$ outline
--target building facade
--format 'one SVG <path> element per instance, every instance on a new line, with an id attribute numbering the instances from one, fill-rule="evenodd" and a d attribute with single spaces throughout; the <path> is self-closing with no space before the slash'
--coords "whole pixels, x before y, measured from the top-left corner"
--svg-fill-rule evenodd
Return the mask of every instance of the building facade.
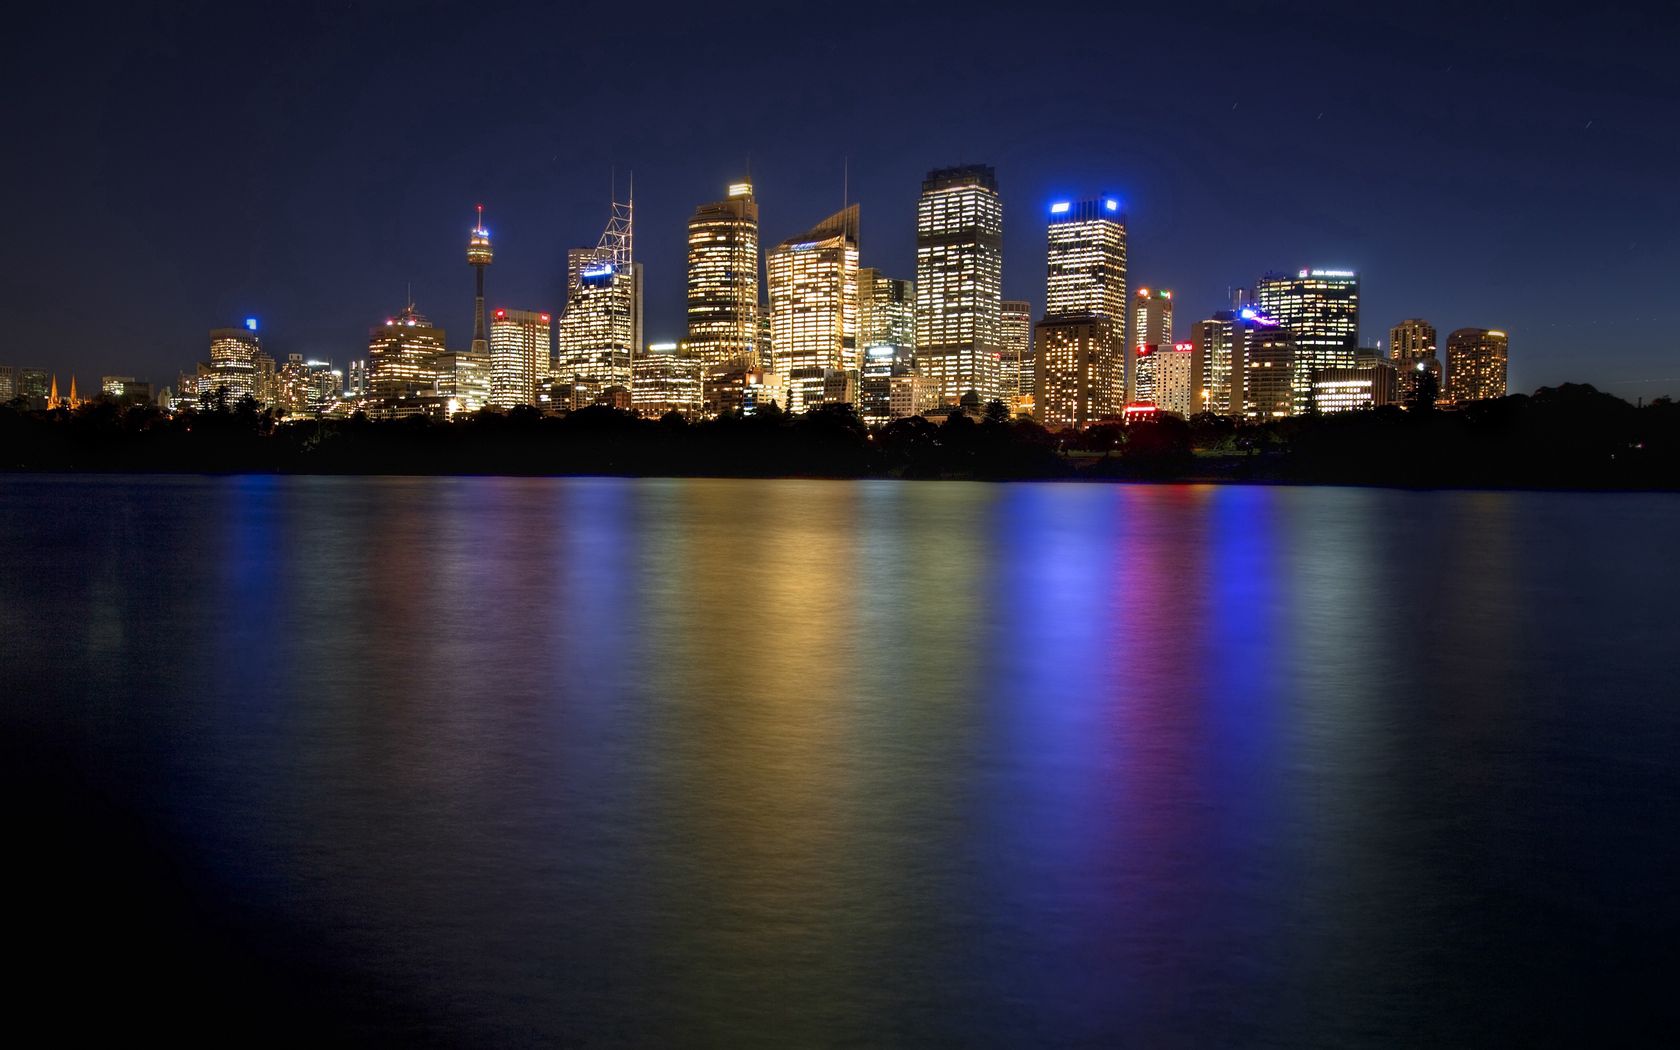
<path id="1" fill-rule="evenodd" d="M 1480 328 L 1461 328 L 1450 333 L 1447 342 L 1447 381 L 1448 399 L 1455 404 L 1502 398 L 1508 393 L 1508 337 L 1505 331 Z"/>
<path id="2" fill-rule="evenodd" d="M 370 330 L 367 359 L 367 394 L 372 412 L 387 415 L 404 415 L 441 409 L 438 381 L 447 350 L 445 330 L 434 326 L 409 303 L 404 310 Z"/>
<path id="3" fill-rule="evenodd" d="M 552 318 L 547 312 L 499 308 L 494 311 L 489 332 L 490 387 L 488 394 L 488 405 L 501 408 L 536 404 L 539 384 L 545 380 L 551 368 Z"/>
<path id="4" fill-rule="evenodd" d="M 708 374 L 762 366 L 759 337 L 760 273 L 759 211 L 750 181 L 730 185 L 725 200 L 699 205 L 687 223 L 687 333 L 685 346 Z"/>
<path id="5" fill-rule="evenodd" d="M 1268 273 L 1260 279 L 1257 289 L 1258 307 L 1293 336 L 1296 347 L 1295 412 L 1304 412 L 1310 404 L 1312 372 L 1322 368 L 1340 368 L 1353 366 L 1359 343 L 1359 278 L 1356 272 L 1343 270 L 1303 269 L 1294 274 Z"/>
<path id="6" fill-rule="evenodd" d="M 1001 315 L 1000 399 L 1014 416 L 1023 409 L 1023 395 L 1031 396 L 1033 380 L 1031 303 L 1023 300 L 1005 300 L 1002 304 Z"/>
<path id="7" fill-rule="evenodd" d="M 1049 430 L 1081 428 L 1104 419 L 1119 419 L 1123 408 L 1119 401 L 1123 388 L 1123 332 L 1107 319 L 1088 315 L 1062 318 L 1048 318 L 1037 325 L 1035 333 L 1034 417 Z"/>
<path id="8" fill-rule="evenodd" d="M 1082 201 L 1057 201 L 1051 204 L 1047 234 L 1046 315 L 1035 330 L 1033 368 L 1035 418 L 1048 428 L 1082 427 L 1102 419 L 1121 417 L 1126 395 L 1126 225 L 1118 200 L 1110 195 Z"/>
<path id="9" fill-rule="evenodd" d="M 1138 289 L 1132 301 L 1132 336 L 1128 343 L 1127 373 L 1130 378 L 1134 375 L 1133 365 L 1139 356 L 1138 349 L 1147 346 L 1169 348 L 1174 342 L 1172 313 L 1173 303 L 1171 290 L 1143 287 Z M 1126 398 L 1128 402 L 1151 400 L 1141 392 L 1137 380 L 1129 378 Z"/>
<path id="10" fill-rule="evenodd" d="M 1002 268 L 1002 207 L 994 169 L 978 165 L 934 170 L 924 179 L 917 207 L 917 251 L 915 329 L 917 370 L 934 380 L 942 398 L 953 404 L 970 391 L 986 403 L 999 397 L 999 360 L 1001 352 Z"/>
<path id="11" fill-rule="evenodd" d="M 691 420 L 701 415 L 703 397 L 702 384 L 703 362 L 699 357 L 688 352 L 676 343 L 657 343 L 648 345 L 646 353 L 637 356 L 633 364 L 632 407 L 640 416 L 658 419 L 674 411 Z"/>
<path id="12" fill-rule="evenodd" d="M 594 248 L 576 248 L 568 252 L 568 280 L 565 310 L 561 315 L 554 376 L 571 391 L 571 408 L 599 404 L 628 404 L 632 355 L 643 342 L 643 270 L 633 257 L 633 203 L 614 203 L 608 225 Z"/>
<path id="13" fill-rule="evenodd" d="M 814 389 L 825 397 L 836 388 L 823 375 L 831 370 L 851 375 L 854 397 L 856 378 L 861 368 L 859 340 L 858 239 L 859 207 L 854 204 L 824 220 L 813 228 L 776 246 L 767 257 L 774 372 L 792 386 L 797 378 L 800 385 L 800 409 L 794 409 L 790 393 L 790 411 L 816 406 L 808 397 Z"/>

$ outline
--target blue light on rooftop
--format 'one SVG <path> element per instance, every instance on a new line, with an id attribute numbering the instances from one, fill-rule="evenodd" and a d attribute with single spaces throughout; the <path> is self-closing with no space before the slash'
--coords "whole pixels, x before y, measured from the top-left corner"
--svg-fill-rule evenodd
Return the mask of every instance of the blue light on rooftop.
<path id="1" fill-rule="evenodd" d="M 257 330 L 258 324 L 256 317 L 247 317 L 244 322 L 247 329 L 253 332 Z"/>
<path id="2" fill-rule="evenodd" d="M 1070 208 L 1070 202 L 1066 201 L 1059 201 L 1052 204 L 1050 210 L 1052 214 L 1063 214 L 1068 212 Z"/>
<path id="3" fill-rule="evenodd" d="M 1117 211 L 1119 207 L 1118 201 L 1112 198 L 1109 198 L 1104 201 L 1105 209 L 1111 212 Z"/>

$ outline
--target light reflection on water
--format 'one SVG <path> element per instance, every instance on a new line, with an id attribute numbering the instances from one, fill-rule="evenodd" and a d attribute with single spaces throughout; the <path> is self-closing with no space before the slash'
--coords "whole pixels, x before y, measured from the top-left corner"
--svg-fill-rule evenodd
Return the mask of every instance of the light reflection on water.
<path id="1" fill-rule="evenodd" d="M 1659 602 L 1680 580 L 1669 546 L 1680 525 L 1675 497 L 1308 489 L 859 482 L 241 478 L 0 478 L 0 612 L 9 734 L 20 753 L 67 753 L 70 777 L 109 795 L 215 918 L 182 954 L 262 963 L 317 1004 L 318 1020 L 405 1039 L 662 1043 L 1313 1043 L 1556 1036 L 1571 992 L 1643 988 L 1674 875 L 1677 717 L 1659 653 L 1680 651 L 1680 626 Z M 96 943 L 114 918 L 100 913 L 83 932 Z M 1617 960 L 1583 978 L 1578 957 Z"/>

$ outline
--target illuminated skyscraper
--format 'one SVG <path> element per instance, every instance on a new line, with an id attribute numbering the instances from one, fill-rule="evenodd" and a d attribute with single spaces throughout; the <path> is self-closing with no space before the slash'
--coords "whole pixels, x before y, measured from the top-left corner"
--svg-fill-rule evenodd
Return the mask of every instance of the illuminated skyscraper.
<path id="1" fill-rule="evenodd" d="M 1169 412 L 1187 419 L 1199 409 L 1200 374 L 1197 365 L 1198 358 L 1193 342 L 1178 342 L 1171 347 L 1161 347 L 1156 350 L 1154 402 L 1162 412 Z"/>
<path id="2" fill-rule="evenodd" d="M 702 365 L 700 360 L 674 342 L 650 344 L 644 353 L 637 356 L 633 365 L 632 404 L 635 411 L 644 418 L 660 418 L 672 411 L 691 419 L 699 416 L 702 403 Z"/>
<path id="3" fill-rule="evenodd" d="M 858 408 L 865 422 L 872 426 L 884 425 L 892 419 L 892 389 L 895 378 L 907 375 L 912 371 L 915 353 L 915 297 L 913 281 L 890 278 L 871 268 L 859 268 L 859 328 L 863 357 L 859 381 Z"/>
<path id="4" fill-rule="evenodd" d="M 1033 387 L 1032 368 L 1032 334 L 1031 303 L 1019 300 L 1006 300 L 1001 305 L 1000 341 L 1001 345 L 1000 372 L 1000 398 L 1013 414 L 1021 411 L 1023 395 L 1031 395 Z"/>
<path id="5" fill-rule="evenodd" d="M 505 408 L 537 404 L 537 386 L 549 373 L 552 338 L 551 315 L 545 312 L 511 309 L 496 309 L 490 327 L 490 378 L 489 405 Z"/>
<path id="6" fill-rule="evenodd" d="M 1258 307 L 1293 335 L 1296 348 L 1295 365 L 1295 412 L 1305 412 L 1310 403 L 1312 372 L 1318 369 L 1352 367 L 1359 344 L 1359 278 L 1353 271 L 1304 269 L 1295 274 L 1269 273 L 1262 277 L 1257 288 Z"/>
<path id="7" fill-rule="evenodd" d="M 708 373 L 720 373 L 731 368 L 756 368 L 760 366 L 759 325 L 759 248 L 758 209 L 750 182 L 730 184 L 726 200 L 700 205 L 689 220 L 687 230 L 687 349 Z"/>
<path id="8" fill-rule="evenodd" d="M 1450 400 L 1456 404 L 1501 398 L 1508 393 L 1508 337 L 1504 331 L 1476 328 L 1461 328 L 1450 333 L 1447 342 L 1447 387 Z"/>
<path id="9" fill-rule="evenodd" d="M 568 254 L 568 286 L 566 306 L 559 323 L 559 345 L 555 365 L 556 379 L 572 388 L 572 407 L 619 400 L 627 402 L 631 378 L 631 357 L 642 342 L 642 267 L 633 261 L 633 192 L 629 203 L 612 202 L 612 216 L 596 247 L 573 249 Z"/>
<path id="10" fill-rule="evenodd" d="M 437 387 L 442 358 L 447 352 L 445 330 L 432 326 L 410 301 L 403 311 L 370 330 L 367 364 L 368 395 L 374 402 L 371 409 L 384 414 L 404 414 L 441 408 Z"/>
<path id="11" fill-rule="evenodd" d="M 1127 264 L 1125 217 L 1117 197 L 1105 196 L 1083 201 L 1056 201 L 1050 206 L 1045 317 L 1095 316 L 1117 327 L 1122 337 L 1125 333 Z"/>
<path id="12" fill-rule="evenodd" d="M 1435 358 L 1438 354 L 1437 332 L 1433 325 L 1422 319 L 1413 318 L 1402 321 L 1390 330 L 1390 358 L 1399 367 L 1424 358 Z"/>
<path id="13" fill-rule="evenodd" d="M 257 357 L 261 352 L 256 318 L 247 318 L 244 328 L 221 328 L 210 331 L 209 365 L 199 379 L 197 394 L 215 393 L 225 386 L 230 403 L 245 395 L 255 396 L 257 385 Z"/>
<path id="14" fill-rule="evenodd" d="M 1145 346 L 1154 346 L 1164 350 L 1173 344 L 1172 291 L 1164 289 L 1139 288 L 1134 298 L 1132 307 L 1133 313 L 1132 336 L 1128 344 L 1127 371 L 1128 378 L 1126 401 L 1151 400 L 1139 392 L 1134 365 L 1138 357 L 1137 348 Z"/>
<path id="15" fill-rule="evenodd" d="M 1298 373 L 1296 360 L 1298 348 L 1293 334 L 1280 325 L 1255 325 L 1244 330 L 1243 319 L 1239 314 L 1238 331 L 1246 335 L 1244 359 L 1245 416 L 1260 421 L 1296 415 L 1295 377 Z"/>
<path id="16" fill-rule="evenodd" d="M 1002 254 L 1002 209 L 994 170 L 983 165 L 931 170 L 923 183 L 917 209 L 916 329 L 918 371 L 936 381 L 940 396 L 951 404 L 971 390 L 985 403 L 999 397 L 999 357 L 1001 352 Z"/>
<path id="17" fill-rule="evenodd" d="M 854 400 L 856 380 L 860 371 L 858 249 L 859 206 L 854 204 L 831 216 L 813 228 L 778 245 L 767 257 L 774 373 L 788 382 L 790 390 L 815 391 L 826 399 L 837 389 L 834 381 L 823 374 L 836 371 L 848 377 L 854 392 L 845 395 L 846 380 L 839 382 L 843 400 Z M 790 410 L 797 411 L 816 403 L 790 394 Z"/>
<path id="18" fill-rule="evenodd" d="M 469 238 L 468 262 L 475 269 L 476 289 L 474 334 L 470 352 L 479 357 L 488 358 L 489 348 L 486 333 L 484 297 L 484 270 L 492 261 L 493 256 L 490 237 L 482 222 L 483 205 L 477 205 L 477 220 Z"/>
<path id="19" fill-rule="evenodd" d="M 1051 204 L 1047 238 L 1046 314 L 1036 330 L 1034 368 L 1036 418 L 1047 427 L 1084 426 L 1105 418 L 1120 418 L 1126 393 L 1126 227 L 1119 201 L 1110 195 L 1083 201 L 1058 201 Z"/>
<path id="20" fill-rule="evenodd" d="M 1046 319 L 1036 325 L 1034 361 L 1034 418 L 1048 429 L 1081 428 L 1104 419 L 1118 419 L 1124 406 L 1120 402 L 1124 353 L 1122 331 L 1107 319 L 1089 315 Z"/>
<path id="21" fill-rule="evenodd" d="M 858 272 L 859 302 L 859 336 L 862 347 L 889 346 L 895 347 L 895 363 L 908 366 L 913 361 L 916 344 L 915 312 L 915 285 L 913 281 L 887 277 L 875 268 L 860 268 Z"/>
<path id="22" fill-rule="evenodd" d="M 1442 372 L 1436 329 L 1424 319 L 1406 319 L 1391 329 L 1390 359 L 1396 369 L 1398 385 L 1397 400 L 1401 404 L 1412 408 L 1426 394 L 1430 404 L 1442 393 Z"/>

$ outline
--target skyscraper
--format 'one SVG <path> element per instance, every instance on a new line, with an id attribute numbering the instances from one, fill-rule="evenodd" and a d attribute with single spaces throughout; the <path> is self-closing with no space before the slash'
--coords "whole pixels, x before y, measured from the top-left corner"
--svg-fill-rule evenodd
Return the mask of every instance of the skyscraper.
<path id="1" fill-rule="evenodd" d="M 477 208 L 477 220 L 469 238 L 468 257 L 469 264 L 475 269 L 476 290 L 474 335 L 470 350 L 473 355 L 486 358 L 490 352 L 486 334 L 484 296 L 484 270 L 492 261 L 493 255 L 489 233 L 483 226 L 482 218 L 483 208 L 481 203 Z"/>
<path id="2" fill-rule="evenodd" d="M 572 249 L 568 254 L 568 284 L 566 305 L 559 324 L 559 342 L 555 372 L 558 381 L 571 387 L 573 408 L 608 401 L 628 401 L 633 351 L 642 344 L 643 283 L 641 266 L 633 260 L 633 192 L 629 203 L 612 202 L 609 222 L 595 247 Z"/>
<path id="3" fill-rule="evenodd" d="M 1035 330 L 1034 381 L 1034 418 L 1048 429 L 1081 428 L 1105 418 L 1118 418 L 1124 406 L 1120 402 L 1124 353 L 1122 333 L 1110 321 L 1090 315 L 1046 319 L 1040 322 Z"/>
<path id="4" fill-rule="evenodd" d="M 758 210 L 750 181 L 731 184 L 725 200 L 699 206 L 687 223 L 687 351 L 696 357 L 707 374 L 720 373 L 731 368 L 758 368 L 761 362 L 758 335 L 759 297 L 759 247 Z"/>
<path id="5" fill-rule="evenodd" d="M 872 426 L 884 425 L 893 418 L 891 395 L 894 379 L 911 373 L 915 354 L 915 297 L 913 281 L 888 277 L 875 268 L 859 268 L 859 336 L 862 352 L 858 405 L 865 422 Z"/>
<path id="6" fill-rule="evenodd" d="M 985 403 L 997 398 L 1001 336 L 1002 209 L 994 169 L 979 165 L 933 170 L 924 179 L 917 209 L 916 332 L 918 371 L 934 379 L 941 397 L 951 404 L 971 390 Z"/>
<path id="7" fill-rule="evenodd" d="M 895 363 L 907 366 L 912 363 L 916 346 L 915 302 L 915 285 L 913 281 L 888 277 L 875 268 L 860 268 L 858 272 L 859 304 L 859 336 L 861 347 L 890 346 L 895 347 Z"/>
<path id="8" fill-rule="evenodd" d="M 853 400 L 861 364 L 859 345 L 858 239 L 859 207 L 855 203 L 773 249 L 767 259 L 774 372 L 789 383 L 791 412 L 814 406 L 806 401 L 811 391 L 826 399 L 838 388 L 827 372 L 841 372 L 853 389 L 847 397 L 845 378 L 838 381 L 842 400 Z M 798 397 L 793 396 L 797 380 Z"/>
<path id="9" fill-rule="evenodd" d="M 1154 402 L 1160 410 L 1187 419 L 1198 410 L 1200 378 L 1194 344 L 1185 340 L 1170 347 L 1161 347 L 1156 350 Z"/>
<path id="10" fill-rule="evenodd" d="M 1410 407 L 1416 405 L 1426 395 L 1431 404 L 1442 392 L 1442 369 L 1439 354 L 1436 328 L 1425 320 L 1414 318 L 1405 320 L 1391 329 L 1390 358 L 1396 370 L 1398 385 L 1397 398 L 1401 404 Z"/>
<path id="11" fill-rule="evenodd" d="M 490 359 L 491 363 L 489 404 L 497 407 L 510 408 L 517 405 L 536 405 L 537 385 L 548 375 L 552 340 L 551 314 L 543 312 L 513 309 L 496 309 L 490 328 Z"/>
<path id="12" fill-rule="evenodd" d="M 1477 328 L 1461 328 L 1450 333 L 1447 342 L 1447 388 L 1450 401 L 1457 404 L 1505 397 L 1508 390 L 1508 337 L 1504 331 Z"/>
<path id="13" fill-rule="evenodd" d="M 1051 204 L 1048 229 L 1046 313 L 1036 330 L 1034 367 L 1035 413 L 1046 427 L 1082 427 L 1103 418 L 1118 418 L 1123 410 L 1126 390 L 1126 226 L 1118 200 L 1110 195 L 1082 201 L 1058 201 Z"/>
<path id="14" fill-rule="evenodd" d="M 1295 412 L 1305 412 L 1311 403 L 1312 373 L 1318 369 L 1352 367 L 1359 344 L 1359 278 L 1354 271 L 1303 269 L 1294 274 L 1268 273 L 1261 278 L 1257 290 L 1259 308 L 1294 336 L 1295 348 Z"/>
<path id="15" fill-rule="evenodd" d="M 230 403 L 245 395 L 255 396 L 257 384 L 257 357 L 261 350 L 256 318 L 247 318 L 244 328 L 215 328 L 210 332 L 209 366 L 198 382 L 198 394 L 214 393 L 225 387 Z"/>
<path id="16" fill-rule="evenodd" d="M 402 415 L 441 407 L 437 389 L 442 357 L 447 353 L 445 330 L 432 326 L 427 318 L 419 314 L 411 300 L 404 310 L 370 331 L 367 365 L 367 384 L 374 411 L 385 414 Z"/>
<path id="17" fill-rule="evenodd" d="M 1134 366 L 1139 356 L 1138 347 L 1154 346 L 1164 350 L 1172 345 L 1173 339 L 1172 308 L 1172 291 L 1164 289 L 1152 289 L 1145 287 L 1139 289 L 1133 299 L 1133 313 L 1132 336 L 1128 344 L 1126 402 L 1150 399 L 1140 393 Z"/>
<path id="18" fill-rule="evenodd" d="M 1297 414 L 1295 383 L 1298 348 L 1294 335 L 1280 324 L 1247 326 L 1244 321 L 1254 322 L 1259 318 L 1245 318 L 1239 311 L 1238 330 L 1244 337 L 1244 414 L 1249 418 L 1263 421 Z"/>
<path id="19" fill-rule="evenodd" d="M 1013 415 L 1021 411 L 1023 395 L 1032 395 L 1032 334 L 1031 303 L 1020 300 L 1005 300 L 1001 307 L 1001 319 L 1000 398 Z"/>

